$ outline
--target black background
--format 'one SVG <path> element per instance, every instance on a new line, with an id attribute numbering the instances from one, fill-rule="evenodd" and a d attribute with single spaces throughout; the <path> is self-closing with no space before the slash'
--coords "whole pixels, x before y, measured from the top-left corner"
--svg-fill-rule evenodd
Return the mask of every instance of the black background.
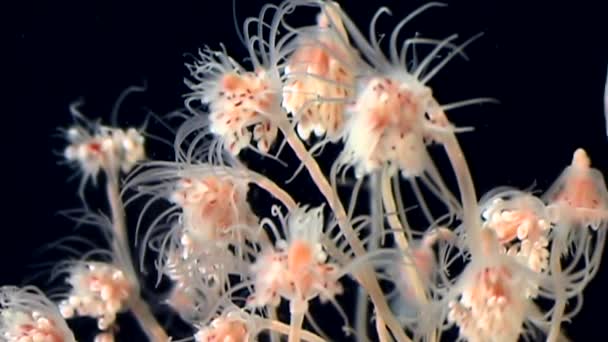
<path id="1" fill-rule="evenodd" d="M 205 44 L 215 47 L 222 41 L 235 56 L 244 56 L 244 51 L 235 34 L 231 1 L 22 1 L 19 8 L 8 9 L 10 28 L 9 46 L 2 54 L 15 58 L 7 64 L 8 88 L 4 90 L 8 106 L 2 113 L 2 176 L 5 181 L 2 210 L 3 214 L 0 284 L 20 284 L 32 271 L 24 266 L 33 263 L 32 252 L 68 233 L 73 224 L 55 212 L 79 206 L 76 196 L 77 181 L 66 182 L 73 171 L 57 164 L 59 158 L 52 153 L 64 149 L 63 140 L 52 137 L 57 128 L 70 124 L 69 103 L 82 96 L 87 103 L 82 109 L 89 117 L 108 117 L 115 100 L 126 87 L 147 82 L 148 92 L 129 97 L 121 114 L 122 123 L 136 125 L 142 122 L 146 107 L 160 114 L 179 108 L 183 102 L 186 53 L 194 53 Z M 450 116 L 457 125 L 473 125 L 477 130 L 460 137 L 480 194 L 498 185 L 529 186 L 535 181 L 538 189 L 546 189 L 568 163 L 575 148 L 584 147 L 589 153 L 595 166 L 604 172 L 608 171 L 608 154 L 602 100 L 608 57 L 608 27 L 601 1 L 534 1 L 474 0 L 468 1 L 447 1 L 450 7 L 428 11 L 408 26 L 408 35 L 419 30 L 423 35 L 440 38 L 458 32 L 463 39 L 483 30 L 486 34 L 466 50 L 471 61 L 456 60 L 431 81 L 436 97 L 443 103 L 480 96 L 490 96 L 501 100 L 501 105 L 488 105 L 454 111 Z M 584 310 L 567 329 L 573 340 L 580 340 L 604 333 L 604 317 L 607 305 L 608 272 L 604 267 L 586 291 Z M 364 32 L 378 6 L 387 5 L 393 10 L 394 17 L 384 17 L 380 30 L 388 33 L 398 20 L 424 2 L 379 0 L 375 1 L 345 1 L 341 4 Z M 239 24 L 247 17 L 256 15 L 264 2 L 236 0 Z M 159 146 L 157 151 L 150 158 L 171 158 Z M 167 132 L 160 129 L 155 133 L 171 138 Z"/>

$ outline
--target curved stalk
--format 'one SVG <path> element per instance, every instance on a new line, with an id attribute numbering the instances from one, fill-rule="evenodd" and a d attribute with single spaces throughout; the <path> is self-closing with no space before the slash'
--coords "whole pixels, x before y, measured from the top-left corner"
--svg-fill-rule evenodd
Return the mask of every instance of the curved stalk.
<path id="1" fill-rule="evenodd" d="M 129 247 L 124 208 L 120 195 L 117 174 L 113 177 L 108 176 L 106 187 L 108 199 L 111 210 L 113 235 L 112 248 L 114 255 L 119 259 L 120 265 L 126 271 L 134 285 L 133 293 L 128 305 L 131 312 L 134 316 L 142 329 L 148 337 L 150 341 L 157 342 L 168 342 L 170 339 L 166 332 L 153 315 L 148 305 L 140 296 L 140 285 L 133 263 Z"/>
<path id="2" fill-rule="evenodd" d="M 457 181 L 463 209 L 463 214 L 462 221 L 467 233 L 468 244 L 472 251 L 475 255 L 477 246 L 480 246 L 479 228 L 481 227 L 481 223 L 478 208 L 478 201 L 474 185 L 470 171 L 461 147 L 453 132 L 447 132 L 441 134 L 440 141 L 443 145 L 454 171 Z M 440 126 L 449 127 L 450 123 L 441 107 L 438 103 L 433 103 L 430 112 L 431 120 Z"/>
<path id="3" fill-rule="evenodd" d="M 561 277 L 562 270 L 561 265 L 561 252 L 558 247 L 560 244 L 554 243 L 552 247 L 550 262 L 551 273 L 556 287 L 556 299 L 553 310 L 550 329 L 547 338 L 547 342 L 557 342 L 561 332 L 561 325 L 566 304 L 565 292 L 562 285 L 559 281 L 559 277 Z"/>

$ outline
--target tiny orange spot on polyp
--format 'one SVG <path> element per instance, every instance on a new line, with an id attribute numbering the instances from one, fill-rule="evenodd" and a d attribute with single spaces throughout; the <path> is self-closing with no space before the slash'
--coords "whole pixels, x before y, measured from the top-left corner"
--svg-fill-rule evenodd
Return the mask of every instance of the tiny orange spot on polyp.
<path id="1" fill-rule="evenodd" d="M 324 76 L 328 75 L 329 63 L 330 58 L 327 53 L 320 48 L 313 48 L 310 52 L 309 50 L 310 57 L 306 59 L 308 60 L 309 66 L 311 72 L 318 75 Z"/>
<path id="2" fill-rule="evenodd" d="M 102 285 L 102 281 L 99 277 L 95 276 L 90 276 L 88 280 L 89 286 L 100 286 Z"/>
<path id="3" fill-rule="evenodd" d="M 290 272 L 294 272 L 296 274 L 303 272 L 308 272 L 307 268 L 312 265 L 313 258 L 313 254 L 311 248 L 309 244 L 303 241 L 293 241 L 289 249 L 287 262 Z"/>
<path id="4" fill-rule="evenodd" d="M 262 97 L 256 102 L 258 102 L 258 106 L 260 111 L 268 111 L 273 100 L 273 97 L 269 95 Z"/>
<path id="5" fill-rule="evenodd" d="M 24 324 L 20 326 L 20 329 L 25 332 L 28 332 L 34 329 L 34 326 L 33 325 L 28 323 L 29 324 Z"/>
<path id="6" fill-rule="evenodd" d="M 100 153 L 101 151 L 101 144 L 97 142 L 93 142 L 87 145 L 90 150 L 95 153 Z"/>
<path id="7" fill-rule="evenodd" d="M 312 270 L 313 266 L 313 254 L 311 246 L 307 242 L 301 241 L 293 241 L 290 246 L 287 258 L 288 272 L 288 276 L 297 290 L 300 295 L 305 296 L 307 295 L 311 288 L 314 280 Z"/>
<path id="8" fill-rule="evenodd" d="M 220 185 L 218 180 L 217 179 L 213 177 L 209 177 L 202 182 L 207 188 L 209 192 L 217 192 L 219 188 Z"/>
<path id="9" fill-rule="evenodd" d="M 508 293 L 503 284 L 503 283 L 511 278 L 511 274 L 505 267 L 486 267 L 477 274 L 475 278 L 475 282 L 469 290 L 470 296 L 473 302 L 484 302 L 491 297 L 500 297 L 508 299 Z"/>
<path id="10" fill-rule="evenodd" d="M 379 110 L 373 110 L 370 114 L 369 122 L 371 131 L 381 131 L 385 129 L 389 122 L 389 118 L 385 111 Z"/>
<path id="11" fill-rule="evenodd" d="M 54 322 L 48 321 L 50 325 L 40 328 L 36 327 L 31 324 L 24 324 L 19 327 L 21 331 L 20 337 L 27 338 L 31 339 L 34 335 L 41 334 L 45 336 L 47 340 L 55 342 L 59 342 L 63 341 L 63 339 L 58 332 L 54 330 Z"/>
<path id="12" fill-rule="evenodd" d="M 242 87 L 243 82 L 240 76 L 236 74 L 232 73 L 228 73 L 222 77 L 221 84 L 221 88 L 226 91 L 234 91 Z"/>

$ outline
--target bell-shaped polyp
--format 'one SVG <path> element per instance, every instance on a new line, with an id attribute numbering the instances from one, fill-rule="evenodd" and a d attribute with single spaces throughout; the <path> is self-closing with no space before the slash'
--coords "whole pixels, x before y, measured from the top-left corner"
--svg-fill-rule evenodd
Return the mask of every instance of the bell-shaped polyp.
<path id="1" fill-rule="evenodd" d="M 145 141 L 142 130 L 131 127 L 127 129 L 102 125 L 98 120 L 92 120 L 84 116 L 78 108 L 84 103 L 80 100 L 72 103 L 69 108 L 75 122 L 68 129 L 62 129 L 68 144 L 64 150 L 63 157 L 78 170 L 82 177 L 79 191 L 82 198 L 85 183 L 90 179 L 95 186 L 100 171 L 111 177 L 117 176 L 119 172 L 128 173 L 138 163 L 146 158 L 144 146 Z M 114 109 L 116 113 L 123 98 L 132 91 L 138 91 L 143 89 L 133 87 L 126 90 L 120 97 Z M 113 117 L 113 126 L 117 118 Z"/>
<path id="2" fill-rule="evenodd" d="M 294 209 L 289 215 L 285 226 L 288 238 L 277 245 L 286 255 L 287 277 L 291 287 L 289 296 L 296 299 L 309 300 L 319 295 L 324 299 L 330 299 L 341 292 L 341 287 L 338 283 L 337 274 L 337 266 L 328 262 L 328 257 L 323 247 L 324 231 L 324 225 L 323 206 L 311 208 L 305 206 Z"/>
<path id="3" fill-rule="evenodd" d="M 540 285 L 542 278 L 518 262 L 512 257 L 502 252 L 502 248 L 494 231 L 489 229 L 482 229 L 480 242 L 482 246 L 472 255 L 472 259 L 451 289 L 449 293 L 441 302 L 448 300 L 448 321 L 454 323 L 458 326 L 461 337 L 470 341 L 517 341 L 520 336 L 525 333 L 526 322 L 535 317 L 536 310 L 527 294 L 530 288 L 535 288 Z"/>
<path id="4" fill-rule="evenodd" d="M 334 165 L 334 172 L 354 167 L 356 177 L 362 177 L 388 167 L 391 175 L 398 173 L 404 178 L 410 181 L 417 199 L 430 223 L 434 221 L 423 197 L 417 182 L 420 181 L 447 206 L 451 213 L 459 211 L 459 204 L 447 187 L 427 149 L 427 138 L 430 134 L 428 121 L 425 115 L 425 105 L 431 97 L 430 89 L 419 84 L 409 83 L 397 78 L 377 76 L 363 82 L 361 90 L 356 96 L 354 104 L 347 109 L 348 122 L 344 134 L 345 146 L 343 152 Z"/>
<path id="5" fill-rule="evenodd" d="M 283 89 L 283 107 L 296 118 L 298 135 L 303 139 L 307 140 L 313 132 L 318 137 L 326 135 L 327 139 L 332 141 L 338 139 L 344 124 L 344 111 L 348 97 L 353 95 L 355 72 L 353 63 L 356 59 L 352 48 L 348 42 L 348 37 L 346 33 L 339 13 L 340 9 L 338 5 L 332 2 L 330 6 L 325 4 L 317 18 L 317 26 L 310 28 L 301 29 L 296 39 L 294 51 L 285 67 L 285 81 Z"/>
<path id="6" fill-rule="evenodd" d="M 305 303 L 318 296 L 323 301 L 327 300 L 333 301 L 334 296 L 342 292 L 342 288 L 338 281 L 339 275 L 337 265 L 328 262 L 328 257 L 323 248 L 323 207 L 309 209 L 305 206 L 294 209 L 287 218 L 281 217 L 282 226 L 287 235 L 287 240 L 279 240 L 275 248 L 262 252 L 251 268 L 254 280 L 255 294 L 249 299 L 254 306 L 271 305 L 278 305 L 280 296 L 292 302 Z M 274 227 L 272 231 L 279 231 Z"/>
<path id="7" fill-rule="evenodd" d="M 419 94 L 405 84 L 389 77 L 378 77 L 369 80 L 363 86 L 354 103 L 348 110 L 350 120 L 345 133 L 345 141 L 344 162 L 353 164 L 358 175 L 368 174 L 388 163 L 394 165 L 405 175 L 414 177 L 420 175 L 425 169 L 429 158 L 424 141 L 424 109 L 418 98 L 425 92 Z"/>
<path id="8" fill-rule="evenodd" d="M 552 207 L 554 219 L 558 222 L 583 227 L 590 227 L 595 230 L 605 226 L 608 221 L 608 191 L 603 177 L 600 171 L 591 167 L 591 161 L 585 150 L 579 148 L 574 153 L 571 165 L 566 168 L 546 193 L 542 196 L 546 203 Z"/>
<path id="9" fill-rule="evenodd" d="M 575 151 L 571 165 L 567 167 L 543 197 L 548 205 L 554 226 L 552 240 L 552 259 L 554 251 L 556 258 L 567 254 L 571 256 L 563 262 L 560 268 L 554 267 L 553 274 L 559 284 L 563 285 L 566 291 L 565 296 L 570 297 L 579 295 L 598 271 L 607 236 L 606 227 L 608 220 L 608 191 L 603 177 L 600 171 L 591 167 L 591 162 L 586 152 L 580 148 Z M 597 232 L 594 237 L 587 227 Z"/>
<path id="10" fill-rule="evenodd" d="M 86 316 L 96 318 L 98 322 L 99 329 L 104 330 L 110 327 L 114 322 L 118 313 L 126 308 L 127 302 L 135 288 L 135 286 L 127 276 L 124 271 L 112 264 L 100 262 L 86 262 L 76 262 L 69 270 L 69 276 L 67 281 L 72 287 L 66 299 L 60 303 L 61 314 L 66 318 L 71 318 L 77 316 Z"/>
<path id="11" fill-rule="evenodd" d="M 193 91 L 186 103 L 195 116 L 185 121 L 178 130 L 175 146 L 185 160 L 197 159 L 201 153 L 208 153 L 208 160 L 222 159 L 222 152 L 226 151 L 234 156 L 254 142 L 262 153 L 266 153 L 276 138 L 277 128 L 272 122 L 272 113 L 280 112 L 280 97 L 277 93 L 277 84 L 264 69 L 253 72 L 246 71 L 222 51 L 212 51 L 208 49 L 201 53 L 201 60 L 190 66 L 191 72 L 198 83 L 188 83 Z M 192 107 L 192 101 L 199 101 L 208 106 L 208 117 Z M 192 134 L 196 134 L 189 143 L 187 149 L 182 146 Z"/>
<path id="12" fill-rule="evenodd" d="M 147 244 L 156 239 L 169 226 L 169 233 L 162 238 L 161 253 L 169 246 L 179 244 L 186 254 L 200 255 L 202 249 L 220 245 L 225 249 L 227 245 L 232 245 L 238 254 L 242 252 L 247 239 L 258 239 L 251 232 L 256 229 L 258 220 L 247 201 L 249 183 L 253 181 L 251 173 L 243 168 L 211 165 L 207 164 L 192 164 L 169 162 L 148 162 L 124 184 L 124 189 L 133 189 L 138 192 L 128 202 L 147 195 L 149 199 L 141 211 L 136 231 L 137 235 L 149 215 L 153 221 L 147 225 L 148 229 L 143 236 L 142 243 Z M 161 200 L 169 200 L 172 204 L 165 210 L 152 210 Z"/>
<path id="13" fill-rule="evenodd" d="M 57 306 L 51 301 L 38 289 L 32 286 L 28 286 L 21 288 L 10 286 L 4 286 L 0 288 L 0 340 L 14 342 L 27 341 L 56 342 L 75 342 L 74 336 L 61 315 Z"/>
<path id="14" fill-rule="evenodd" d="M 251 210 L 246 198 L 248 189 L 247 185 L 237 180 L 210 175 L 205 177 L 193 178 L 181 178 L 172 198 L 182 208 L 182 223 L 185 230 L 182 242 L 196 249 L 194 245 L 211 241 L 243 241 L 246 237 L 245 230 L 238 227 L 248 227 L 257 225 L 257 219 Z"/>
<path id="15" fill-rule="evenodd" d="M 226 147 L 231 153 L 236 155 L 243 147 L 247 147 L 251 141 L 255 141 L 259 149 L 265 153 L 276 138 L 277 129 L 266 115 L 274 110 L 273 105 L 278 101 L 277 96 L 272 89 L 272 82 L 264 71 L 239 74 L 232 73 L 223 76 L 221 81 L 222 87 L 217 100 L 210 105 L 210 128 L 212 132 L 225 138 Z M 253 136 L 248 129 L 253 129 Z"/>
<path id="16" fill-rule="evenodd" d="M 197 145 L 205 142 L 205 135 L 213 134 L 214 138 L 210 146 L 203 144 L 202 152 L 210 152 L 210 158 L 221 156 L 221 151 L 226 150 L 234 156 L 247 146 L 266 156 L 276 138 L 279 126 L 289 125 L 287 114 L 281 105 L 283 86 L 280 69 L 288 52 L 293 49 L 286 43 L 295 36 L 290 32 L 283 37 L 279 34 L 283 28 L 285 16 L 294 11 L 294 4 L 288 0 L 277 6 L 265 6 L 258 17 L 246 20 L 243 29 L 243 40 L 249 53 L 248 60 L 252 67 L 246 69 L 227 55 L 225 51 L 214 51 L 207 49 L 201 53 L 201 59 L 189 66 L 194 81 L 187 81 L 192 91 L 185 105 L 196 115 L 184 123 L 177 133 L 176 146 L 178 151 L 189 136 L 195 135 L 183 157 L 188 160 L 197 155 Z M 200 110 L 191 106 L 199 101 L 208 107 L 209 115 L 201 120 Z"/>
<path id="17" fill-rule="evenodd" d="M 95 186 L 100 171 L 105 172 L 112 178 L 120 172 L 127 173 L 138 163 L 145 159 L 144 140 L 142 133 L 134 128 L 124 130 L 120 128 L 103 126 L 96 124 L 88 123 L 93 129 L 78 126 L 74 126 L 66 130 L 66 136 L 69 144 L 64 151 L 64 156 L 69 163 L 79 168 L 82 178 L 79 191 L 82 196 L 85 183 L 90 179 Z"/>

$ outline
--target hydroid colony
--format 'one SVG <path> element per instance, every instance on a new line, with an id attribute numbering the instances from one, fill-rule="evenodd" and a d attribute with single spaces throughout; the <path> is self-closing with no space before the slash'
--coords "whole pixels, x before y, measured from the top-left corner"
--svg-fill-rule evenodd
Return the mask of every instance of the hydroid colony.
<path id="1" fill-rule="evenodd" d="M 119 313 L 131 312 L 150 340 L 165 341 L 184 333 L 160 324 L 139 293 L 155 284 L 143 284 L 137 270 L 145 268 L 145 258 L 154 258 L 159 281 L 170 282 L 171 288 L 158 296 L 184 321 L 192 326 L 195 341 L 246 341 L 260 338 L 316 341 L 345 339 L 390 341 L 439 340 L 446 331 L 456 331 L 461 339 L 473 341 L 517 341 L 521 336 L 562 340 L 561 323 L 572 319 L 582 306 L 583 291 L 598 271 L 606 236 L 608 192 L 600 171 L 594 169 L 585 150 L 574 150 L 572 161 L 544 194 L 500 186 L 479 198 L 457 135 L 470 129 L 453 126 L 449 113 L 452 109 L 496 101 L 483 97 L 443 105 L 433 97 L 432 80 L 453 58 L 467 58 L 465 48 L 479 38 L 400 37 L 413 20 L 444 5 L 436 2 L 425 4 L 399 21 L 392 32 L 380 39 L 375 26 L 389 10 L 381 7 L 371 19 L 367 36 L 336 3 L 311 0 L 289 0 L 277 5 L 266 5 L 258 17 L 247 19 L 242 33 L 250 57 L 241 63 L 229 56 L 229 47 L 203 48 L 195 61 L 188 64 L 186 111 L 175 116 L 182 120 L 173 140 L 175 158 L 171 161 L 146 160 L 144 132 L 135 128 L 110 127 L 88 119 L 72 105 L 75 125 L 64 132 L 68 142 L 64 157 L 82 173 L 80 197 L 85 186 L 104 184 L 111 211 L 105 216 L 92 209 L 77 220 L 101 227 L 109 246 L 64 264 L 55 274 L 64 276 L 69 288 L 55 305 L 34 288 L 1 288 L 1 337 L 8 341 L 71 341 L 75 339 L 63 320 L 85 315 L 97 319 L 98 341 L 113 341 Z M 325 201 L 321 206 L 299 201 L 275 181 L 247 166 L 243 151 L 249 149 L 269 163 L 281 164 L 288 149 L 300 160 L 293 177 L 309 177 Z M 311 313 L 313 306 L 329 307 L 344 329 L 328 337 Z M 305 7 L 318 10 L 316 25 L 297 27 L 290 20 Z M 144 201 L 135 227 L 127 227 L 125 204 Z M 273 203 L 252 202 L 247 196 L 253 186 L 263 189 L 275 199 Z M 428 150 L 444 151 L 451 168 L 440 168 Z M 127 228 L 137 230 L 138 259 L 133 260 Z M 359 287 L 354 306 L 346 298 L 346 285 Z M 334 159 L 330 170 L 321 169 L 318 159 Z M 327 146 L 342 148 L 336 156 L 327 155 Z M 269 215 L 256 215 L 258 205 L 268 207 Z M 457 188 L 452 189 L 447 179 L 455 178 Z"/>

